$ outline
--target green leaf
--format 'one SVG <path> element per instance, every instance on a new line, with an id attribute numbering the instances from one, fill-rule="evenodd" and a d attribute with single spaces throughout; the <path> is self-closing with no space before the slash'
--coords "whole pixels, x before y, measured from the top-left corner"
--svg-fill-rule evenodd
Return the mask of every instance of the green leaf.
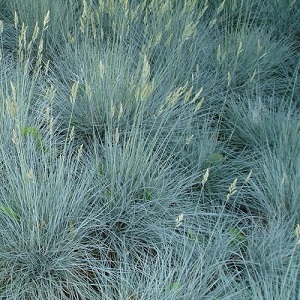
<path id="1" fill-rule="evenodd" d="M 216 164 L 222 161 L 224 157 L 221 153 L 214 153 L 208 158 L 208 162 L 211 164 Z"/>
<path id="2" fill-rule="evenodd" d="M 103 168 L 101 164 L 99 164 L 97 170 L 101 175 L 105 175 L 104 174 Z"/>
<path id="3" fill-rule="evenodd" d="M 38 129 L 37 129 L 34 127 L 23 127 L 22 132 L 23 135 L 26 136 L 33 136 L 36 142 L 36 148 L 40 151 L 46 151 L 47 149 L 46 145 L 45 147 L 42 141 L 42 136 Z"/>
<path id="4" fill-rule="evenodd" d="M 69 220 L 68 223 L 69 227 L 69 231 L 70 239 L 73 240 L 74 240 L 75 236 L 75 223 L 71 220 Z"/>
<path id="5" fill-rule="evenodd" d="M 10 207 L 6 205 L 2 205 L 0 208 L 0 212 L 1 212 L 14 219 L 18 221 L 19 221 L 19 217 Z"/>
<path id="6" fill-rule="evenodd" d="M 34 127 L 23 127 L 22 132 L 23 135 L 25 136 L 30 135 L 34 137 L 37 141 L 41 141 L 42 140 L 42 136 L 38 130 Z"/>
<path id="7" fill-rule="evenodd" d="M 151 194 L 149 190 L 150 189 L 144 189 L 144 197 L 147 201 L 151 201 L 152 199 Z"/>
<path id="8" fill-rule="evenodd" d="M 73 118 L 71 118 L 70 122 L 71 120 L 71 125 L 75 126 L 79 125 L 79 122 L 77 121 Z"/>
<path id="9" fill-rule="evenodd" d="M 248 245 L 248 241 L 246 237 L 245 236 L 242 231 L 241 231 L 235 227 L 230 227 L 229 232 L 229 233 L 231 236 L 232 237 L 231 244 L 236 245 L 240 245 L 244 247 L 247 247 Z"/>
<path id="10" fill-rule="evenodd" d="M 181 290 L 182 289 L 182 285 L 181 282 L 172 282 L 169 286 L 171 290 L 175 290 L 177 292 Z"/>
<path id="11" fill-rule="evenodd" d="M 188 229 L 188 237 L 193 240 L 197 242 L 198 242 L 197 234 L 193 231 L 190 229 Z"/>

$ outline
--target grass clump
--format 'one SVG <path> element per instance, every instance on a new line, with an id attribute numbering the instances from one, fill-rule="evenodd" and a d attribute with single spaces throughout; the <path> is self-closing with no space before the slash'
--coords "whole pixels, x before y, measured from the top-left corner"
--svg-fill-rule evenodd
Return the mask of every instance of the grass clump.
<path id="1" fill-rule="evenodd" d="M 294 1 L 282 2 L 275 0 L 263 5 L 258 1 L 201 1 L 189 0 L 182 3 L 171 1 L 60 1 L 2 1 L 0 5 L 0 106 L 0 225 L 0 299 L 295 299 L 299 298 L 299 227 L 300 221 L 299 198 L 299 82 L 299 52 L 296 20 L 299 13 Z"/>

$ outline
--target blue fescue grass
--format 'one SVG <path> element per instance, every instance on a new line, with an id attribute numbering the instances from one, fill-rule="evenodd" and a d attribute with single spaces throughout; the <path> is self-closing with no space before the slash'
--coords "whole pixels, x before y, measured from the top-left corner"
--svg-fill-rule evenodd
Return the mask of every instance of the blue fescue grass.
<path id="1" fill-rule="evenodd" d="M 293 1 L 272 1 L 264 6 L 258 1 L 187 1 L 181 4 L 173 1 L 55 1 L 0 1 L 3 32 L 1 26 L 0 117 L 1 132 L 0 163 L 0 299 L 295 299 L 299 298 L 299 227 L 300 219 L 299 196 L 299 88 L 299 29 L 295 21 L 300 14 Z"/>

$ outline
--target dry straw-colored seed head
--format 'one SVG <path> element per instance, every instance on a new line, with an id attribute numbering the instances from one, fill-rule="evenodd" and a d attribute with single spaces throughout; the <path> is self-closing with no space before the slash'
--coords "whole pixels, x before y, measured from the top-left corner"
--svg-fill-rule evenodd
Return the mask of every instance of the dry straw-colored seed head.
<path id="1" fill-rule="evenodd" d="M 4 21 L 0 20 L 0 34 L 2 34 L 4 26 L 3 27 L 3 22 Z"/>
<path id="2" fill-rule="evenodd" d="M 100 74 L 99 72 L 101 78 L 105 77 L 104 76 L 105 71 L 105 67 L 101 59 L 100 58 L 99 65 L 99 70 Z"/>
<path id="3" fill-rule="evenodd" d="M 18 113 L 18 107 L 16 101 L 12 100 L 10 99 L 12 98 L 8 98 L 6 101 L 6 107 L 8 115 L 12 118 L 16 118 Z"/>
<path id="4" fill-rule="evenodd" d="M 252 175 L 253 171 L 251 169 L 248 175 L 245 180 L 245 182 L 248 182 L 250 179 Z"/>
<path id="5" fill-rule="evenodd" d="M 300 245 L 300 224 L 297 224 L 295 231 L 296 236 L 297 240 L 297 245 Z"/>
<path id="6" fill-rule="evenodd" d="M 30 180 L 34 180 L 35 176 L 34 175 L 33 169 L 31 168 L 30 168 L 27 173 L 27 175 L 29 179 Z"/>
<path id="7" fill-rule="evenodd" d="M 69 134 L 69 142 L 70 142 L 74 139 L 75 131 L 74 127 L 73 125 Z"/>
<path id="8" fill-rule="evenodd" d="M 16 30 L 18 27 L 19 20 L 18 17 L 16 10 L 14 13 L 14 24 Z"/>
<path id="9" fill-rule="evenodd" d="M 182 223 L 184 218 L 184 214 L 182 213 L 180 213 L 176 219 L 176 228 L 178 228 Z"/>
<path id="10" fill-rule="evenodd" d="M 14 144 L 18 144 L 19 143 L 19 139 L 16 129 L 13 129 L 12 137 L 12 141 Z"/>
<path id="11" fill-rule="evenodd" d="M 78 149 L 77 153 L 78 157 L 78 159 L 82 156 L 83 152 L 83 144 L 81 144 Z"/>
<path id="12" fill-rule="evenodd" d="M 192 135 L 186 138 L 186 140 L 185 144 L 188 145 L 192 142 L 194 136 L 192 133 Z"/>
<path id="13" fill-rule="evenodd" d="M 234 180 L 229 187 L 228 192 L 229 190 L 229 192 L 226 197 L 227 202 L 233 194 L 234 195 L 237 191 L 236 184 L 237 186 L 237 178 L 235 179 Z"/>
<path id="14" fill-rule="evenodd" d="M 48 26 L 50 19 L 50 10 L 48 10 L 44 18 L 43 25 L 43 31 L 47 29 L 48 27 Z"/>
<path id="15" fill-rule="evenodd" d="M 115 134 L 115 140 L 117 144 L 119 141 L 120 136 L 119 131 L 118 127 L 117 129 L 116 127 Z"/>
<path id="16" fill-rule="evenodd" d="M 70 101 L 73 105 L 74 104 L 76 99 L 78 88 L 79 82 L 77 81 L 75 81 L 72 86 L 71 89 Z"/>
<path id="17" fill-rule="evenodd" d="M 39 31 L 38 22 L 36 22 L 32 36 L 32 41 L 35 41 L 38 36 Z"/>
<path id="18" fill-rule="evenodd" d="M 202 184 L 202 188 L 204 186 L 208 179 L 209 175 L 209 173 L 210 169 L 208 168 L 207 167 L 206 171 L 203 176 L 201 184 Z"/>
<path id="19" fill-rule="evenodd" d="M 120 120 L 122 116 L 123 112 L 123 107 L 122 103 L 120 103 L 119 108 L 118 116 L 118 120 Z"/>
<path id="20" fill-rule="evenodd" d="M 203 91 L 203 87 L 200 88 L 200 89 L 195 95 L 190 102 L 190 104 L 196 103 L 195 102 L 200 96 Z"/>
<path id="21" fill-rule="evenodd" d="M 142 72 L 142 81 L 145 82 L 150 78 L 150 65 L 148 59 L 146 55 L 144 55 L 143 65 Z"/>

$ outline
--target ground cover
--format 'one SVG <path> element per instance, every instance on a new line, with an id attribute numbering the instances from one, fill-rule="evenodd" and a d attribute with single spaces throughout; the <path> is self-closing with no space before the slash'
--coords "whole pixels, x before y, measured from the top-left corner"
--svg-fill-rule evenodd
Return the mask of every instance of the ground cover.
<path id="1" fill-rule="evenodd" d="M 107 1 L 41 0 L 0 0 L 0 256 L 0 299 L 188 299 L 300 299 L 300 293 L 300 156 L 299 121 L 300 95 L 299 73 L 300 59 L 300 9 L 295 1 L 202 1 L 111 0 Z"/>

